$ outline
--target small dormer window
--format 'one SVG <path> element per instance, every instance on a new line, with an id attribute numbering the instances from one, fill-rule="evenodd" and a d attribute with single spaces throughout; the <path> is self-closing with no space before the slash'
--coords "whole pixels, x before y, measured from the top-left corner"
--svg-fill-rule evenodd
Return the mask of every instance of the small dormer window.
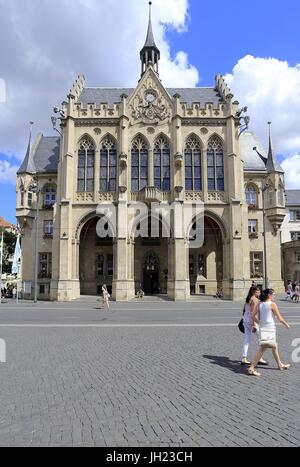
<path id="1" fill-rule="evenodd" d="M 45 190 L 44 201 L 44 205 L 48 207 L 51 206 L 53 206 L 56 202 L 56 189 L 53 187 L 47 187 Z"/>

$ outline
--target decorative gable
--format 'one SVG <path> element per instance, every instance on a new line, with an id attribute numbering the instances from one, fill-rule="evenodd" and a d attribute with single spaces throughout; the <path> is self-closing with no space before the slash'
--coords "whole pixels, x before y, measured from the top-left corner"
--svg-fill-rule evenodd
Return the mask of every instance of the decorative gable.
<path id="1" fill-rule="evenodd" d="M 169 95 L 159 80 L 152 67 L 149 67 L 129 101 L 130 116 L 133 125 L 141 123 L 145 124 L 156 125 L 163 124 L 171 118 L 172 112 L 172 102 Z"/>

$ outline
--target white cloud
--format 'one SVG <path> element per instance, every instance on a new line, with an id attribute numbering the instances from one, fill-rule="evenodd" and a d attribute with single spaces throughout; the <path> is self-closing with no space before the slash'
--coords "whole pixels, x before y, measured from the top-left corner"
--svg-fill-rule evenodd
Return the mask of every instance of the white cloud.
<path id="1" fill-rule="evenodd" d="M 16 171 L 17 171 L 19 167 L 11 165 L 8 161 L 6 161 L 0 160 L 0 183 L 6 183 L 15 185 L 16 183 Z"/>
<path id="2" fill-rule="evenodd" d="M 282 162 L 282 166 L 286 174 L 286 181 L 287 185 L 289 188 L 300 189 L 300 154 L 287 158 Z"/>
<path id="3" fill-rule="evenodd" d="M 249 113 L 251 117 L 251 127 L 266 146 L 267 142 L 268 129 L 267 122 L 272 120 L 272 130 L 275 152 L 284 156 L 287 160 L 282 164 L 287 172 L 286 177 L 288 187 L 300 187 L 299 171 L 297 181 L 295 173 L 299 164 L 296 154 L 300 152 L 300 65 L 290 66 L 287 62 L 272 58 L 258 58 L 248 55 L 238 61 L 231 74 L 226 75 L 226 80 L 241 104 L 249 106 Z"/>
<path id="4" fill-rule="evenodd" d="M 139 52 L 145 42 L 148 18 L 148 6 L 146 1 L 128 0 L 62 0 L 55 2 L 48 0 L 0 0 L 0 11 L 5 11 L 5 15 L 0 16 L 0 48 L 1 77 L 6 82 L 7 100 L 5 104 L 0 104 L 0 152 L 23 159 L 27 144 L 29 120 L 35 121 L 34 132 L 42 131 L 46 134 L 53 134 L 50 121 L 52 107 L 65 99 L 74 80 L 80 72 L 85 74 L 88 86 L 136 86 L 140 76 Z M 156 0 L 153 5 L 153 24 L 155 39 L 161 50 L 161 79 L 166 86 L 195 86 L 199 79 L 197 70 L 189 64 L 187 55 L 180 51 L 173 60 L 166 38 L 166 28 L 171 27 L 180 32 L 186 30 L 188 19 L 188 0 Z"/>

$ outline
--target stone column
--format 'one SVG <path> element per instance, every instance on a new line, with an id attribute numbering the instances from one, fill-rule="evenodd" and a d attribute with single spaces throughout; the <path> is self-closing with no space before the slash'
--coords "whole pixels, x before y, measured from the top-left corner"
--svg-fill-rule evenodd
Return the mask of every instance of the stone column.
<path id="1" fill-rule="evenodd" d="M 190 294 L 190 289 L 188 271 L 188 264 L 189 250 L 186 243 L 184 228 L 184 221 L 183 210 L 184 206 L 183 202 L 177 201 L 174 204 L 174 237 L 173 252 L 174 274 L 174 292 L 173 299 L 176 301 L 187 300 Z"/>

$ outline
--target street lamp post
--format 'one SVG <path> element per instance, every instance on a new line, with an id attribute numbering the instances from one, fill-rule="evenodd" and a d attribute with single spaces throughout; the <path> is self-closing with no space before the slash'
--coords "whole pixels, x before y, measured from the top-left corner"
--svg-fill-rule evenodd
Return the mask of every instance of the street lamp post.
<path id="1" fill-rule="evenodd" d="M 270 188 L 267 182 L 264 182 L 262 189 L 263 212 L 263 226 L 264 246 L 264 275 L 265 289 L 269 288 L 268 270 L 267 257 L 267 241 L 266 236 L 267 232 L 266 225 L 266 210 L 265 195 L 266 191 Z"/>
<path id="2" fill-rule="evenodd" d="M 29 188 L 32 192 L 36 194 L 36 206 L 35 227 L 35 253 L 34 274 L 34 303 L 37 303 L 37 299 L 38 275 L 38 261 L 39 233 L 39 208 L 40 196 L 41 190 L 37 179 Z"/>

